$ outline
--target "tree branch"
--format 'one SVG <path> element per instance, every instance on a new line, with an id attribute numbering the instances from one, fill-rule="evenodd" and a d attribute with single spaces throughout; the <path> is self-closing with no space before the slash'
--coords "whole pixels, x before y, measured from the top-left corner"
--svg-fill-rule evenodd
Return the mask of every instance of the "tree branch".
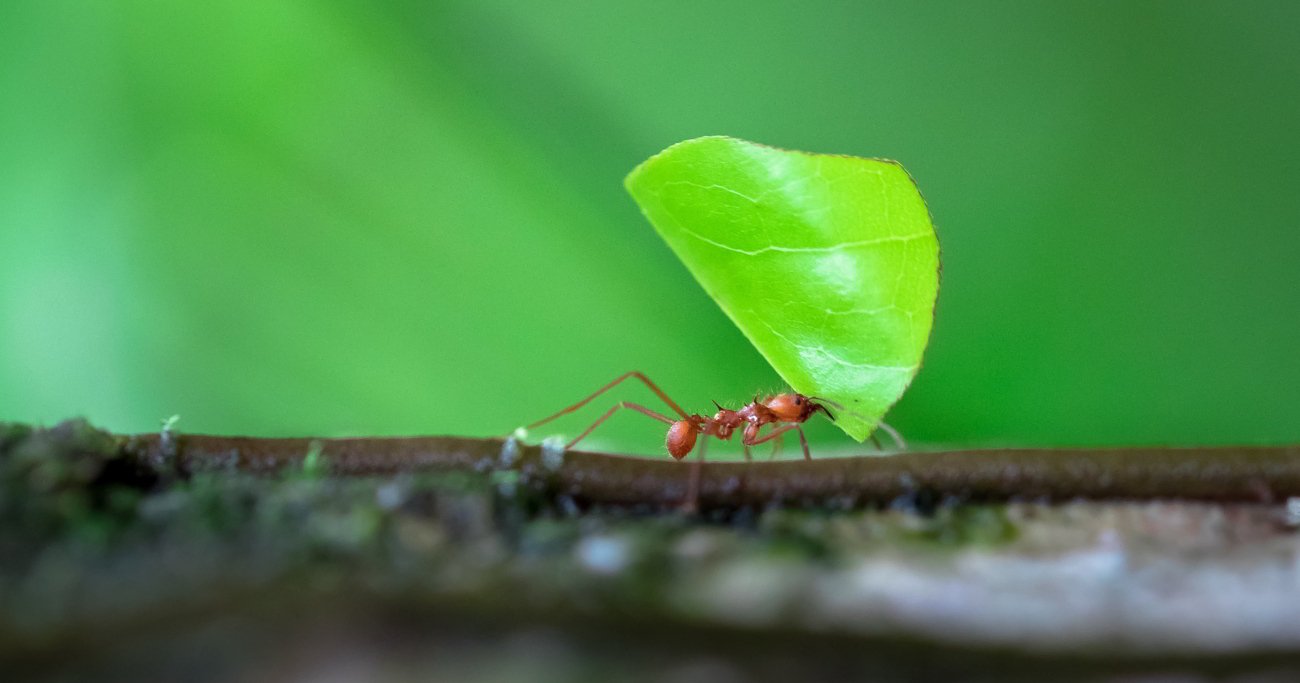
<path id="1" fill-rule="evenodd" d="M 1105 449 L 995 449 L 768 462 L 705 462 L 700 471 L 699 505 L 703 508 L 733 508 L 776 504 L 850 506 L 886 503 L 901 496 L 920 495 L 978 500 L 1173 499 L 1230 502 L 1269 502 L 1300 494 L 1300 445 L 1276 447 L 1117 448 Z M 550 452 L 510 440 L 443 437 L 315 439 L 176 435 L 165 433 L 118 437 L 127 454 L 154 463 L 170 462 L 181 474 L 224 466 L 265 473 L 300 465 L 307 452 L 316 450 L 331 472 L 344 475 L 377 474 L 417 471 L 513 471 L 553 493 L 587 504 L 674 506 L 684 500 L 694 463 L 587 452 Z"/>

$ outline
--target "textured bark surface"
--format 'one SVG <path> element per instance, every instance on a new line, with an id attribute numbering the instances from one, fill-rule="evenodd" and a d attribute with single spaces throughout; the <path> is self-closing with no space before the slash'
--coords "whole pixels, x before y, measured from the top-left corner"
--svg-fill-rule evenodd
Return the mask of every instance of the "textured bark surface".
<path id="1" fill-rule="evenodd" d="M 1300 446 L 1252 447 L 968 450 L 768 462 L 705 462 L 700 471 L 699 501 L 702 508 L 729 508 L 775 504 L 849 507 L 887 502 L 917 493 L 982 501 L 1094 499 L 1173 499 L 1230 502 L 1273 502 L 1300 494 Z M 675 505 L 686 496 L 694 463 L 585 452 L 554 452 L 502 440 L 441 437 L 320 439 L 301 438 L 275 439 L 193 435 L 164 436 L 153 434 L 126 437 L 123 448 L 136 457 L 151 461 L 173 461 L 183 471 L 232 466 L 248 471 L 273 472 L 298 463 L 315 448 L 337 474 L 385 474 L 424 470 L 516 470 L 543 481 L 552 491 L 582 502 L 621 505 Z"/>
<path id="2" fill-rule="evenodd" d="M 970 451 L 761 463 L 706 463 L 701 471 L 701 515 L 678 511 L 693 469 L 690 464 L 592 453 L 561 453 L 510 441 L 448 438 L 356 439 L 255 439 L 175 434 L 117 436 L 74 420 L 47 431 L 0 423 L 0 668 L 21 680 L 93 680 L 834 681 L 857 680 L 1099 681 L 1296 680 L 1300 675 L 1300 508 L 1297 448 Z"/>

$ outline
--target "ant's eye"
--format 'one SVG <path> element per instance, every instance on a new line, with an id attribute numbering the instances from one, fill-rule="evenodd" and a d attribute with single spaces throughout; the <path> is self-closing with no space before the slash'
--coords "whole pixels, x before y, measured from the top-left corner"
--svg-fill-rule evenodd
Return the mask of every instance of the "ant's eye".
<path id="1" fill-rule="evenodd" d="M 796 404 L 802 404 L 803 402 L 803 398 L 801 397 L 796 397 Z"/>

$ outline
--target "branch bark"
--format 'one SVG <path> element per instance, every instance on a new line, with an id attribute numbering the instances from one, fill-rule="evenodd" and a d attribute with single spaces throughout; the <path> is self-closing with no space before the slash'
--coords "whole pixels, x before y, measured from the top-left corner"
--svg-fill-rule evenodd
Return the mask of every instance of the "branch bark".
<path id="1" fill-rule="evenodd" d="M 847 507 L 887 503 L 902 496 L 955 497 L 970 500 L 1172 499 L 1226 502 L 1270 502 L 1300 495 L 1300 445 L 1274 447 L 1238 447 L 962 450 L 770 462 L 705 462 L 699 470 L 699 504 L 702 509 L 760 507 L 777 504 Z M 300 465 L 307 452 L 316 450 L 332 472 L 343 475 L 380 474 L 420 471 L 513 471 L 551 492 L 584 504 L 674 506 L 685 500 L 694 463 L 587 452 L 545 452 L 543 448 L 504 440 L 441 437 L 312 439 L 176 435 L 166 432 L 119 437 L 122 448 L 131 456 L 155 463 L 169 462 L 183 474 L 222 466 L 258 472 L 273 472 Z"/>

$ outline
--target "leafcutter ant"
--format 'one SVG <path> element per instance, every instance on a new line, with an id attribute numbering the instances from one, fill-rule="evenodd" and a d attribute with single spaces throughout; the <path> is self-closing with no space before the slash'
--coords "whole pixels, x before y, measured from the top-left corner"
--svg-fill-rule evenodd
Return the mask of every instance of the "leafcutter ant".
<path id="1" fill-rule="evenodd" d="M 776 439 L 792 429 L 798 433 L 805 459 L 811 459 L 808 443 L 801 425 L 820 411 L 832 420 L 836 419 L 830 408 L 842 409 L 841 405 L 827 399 L 807 396 L 794 392 L 779 393 L 760 400 L 758 396 L 738 410 L 731 410 L 714 403 L 717 411 L 712 417 L 687 413 L 653 382 L 640 372 L 632 371 L 622 375 L 580 401 L 554 414 L 526 426 L 530 430 L 577 410 L 629 378 L 639 379 L 677 415 L 677 420 L 635 403 L 621 400 L 564 447 L 571 449 L 620 409 L 630 409 L 668 425 L 665 444 L 670 455 L 679 462 L 694 450 L 700 436 L 729 440 L 739 430 L 747 461 L 751 456 L 751 447 Z M 901 439 L 894 430 L 881 422 L 881 427 L 901 445 Z M 766 425 L 775 425 L 767 434 L 759 434 Z"/>

